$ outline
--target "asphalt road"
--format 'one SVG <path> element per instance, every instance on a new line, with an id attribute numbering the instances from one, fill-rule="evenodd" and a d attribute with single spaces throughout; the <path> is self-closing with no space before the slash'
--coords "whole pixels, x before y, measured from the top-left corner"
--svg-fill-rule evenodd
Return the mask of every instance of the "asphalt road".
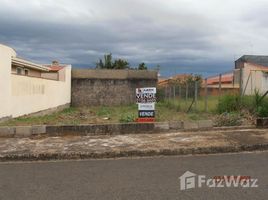
<path id="1" fill-rule="evenodd" d="M 80 200 L 87 199 L 105 199 L 109 200 L 118 199 L 124 199 L 128 200 L 137 199 L 150 199 L 154 200 L 175 199 L 237 199 L 235 200 L 244 199 L 265 200 L 268 196 L 268 152 L 256 152 L 252 153 L 230 154 L 195 156 L 185 156 L 163 157 L 108 160 L 63 161 L 47 162 L 28 162 L 0 163 L 0 200 L 40 200 L 44 199 L 53 200 L 60 200 L 75 199 Z M 258 188 L 225 188 L 209 188 L 205 186 L 198 188 L 181 191 L 179 177 L 187 170 L 200 175 L 205 175 L 209 177 L 227 175 L 239 175 L 250 176 L 258 179 Z"/>

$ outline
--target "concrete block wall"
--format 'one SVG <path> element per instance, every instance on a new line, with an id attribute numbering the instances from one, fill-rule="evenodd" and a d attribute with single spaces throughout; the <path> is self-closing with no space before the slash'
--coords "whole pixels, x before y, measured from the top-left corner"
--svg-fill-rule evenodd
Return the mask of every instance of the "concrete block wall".
<path id="1" fill-rule="evenodd" d="M 139 87 L 156 87 L 157 83 L 157 71 L 137 70 L 76 70 L 75 68 L 72 72 L 72 106 L 96 106 L 103 105 L 107 106 L 114 105 L 118 105 L 135 103 L 135 89 Z"/>

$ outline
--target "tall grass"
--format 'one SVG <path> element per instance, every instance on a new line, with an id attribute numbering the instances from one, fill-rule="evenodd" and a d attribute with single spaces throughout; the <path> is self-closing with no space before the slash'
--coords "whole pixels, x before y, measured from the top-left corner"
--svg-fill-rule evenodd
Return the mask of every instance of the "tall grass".
<path id="1" fill-rule="evenodd" d="M 175 99 L 171 99 L 162 101 L 157 104 L 159 104 L 168 107 L 166 108 L 177 110 L 175 111 L 187 112 L 192 103 L 193 99 L 190 98 L 187 100 L 179 98 Z M 205 99 L 203 98 L 198 98 L 197 102 L 193 104 L 190 110 L 192 112 L 204 112 L 205 110 Z M 209 113 L 213 113 L 216 112 L 218 103 L 218 97 L 210 96 L 208 99 L 208 111 Z"/>
<path id="2" fill-rule="evenodd" d="M 255 115 L 259 117 L 268 117 L 268 97 L 266 97 L 262 98 L 262 95 L 257 91 L 255 91 L 255 94 L 250 96 L 245 96 L 241 97 L 237 95 L 225 95 L 220 98 L 217 108 L 217 111 L 220 113 L 229 112 L 227 113 L 234 112 L 238 112 L 242 110 L 245 110 L 249 112 L 253 115 Z"/>

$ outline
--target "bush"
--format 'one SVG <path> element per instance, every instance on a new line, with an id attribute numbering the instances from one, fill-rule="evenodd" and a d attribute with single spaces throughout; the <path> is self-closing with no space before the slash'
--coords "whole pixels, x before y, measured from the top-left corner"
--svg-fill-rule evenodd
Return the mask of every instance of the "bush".
<path id="1" fill-rule="evenodd" d="M 221 97 L 218 104 L 217 109 L 217 110 L 220 114 L 223 113 L 228 113 L 235 112 L 243 110 L 249 112 L 253 116 L 264 117 L 268 117 L 268 98 L 265 98 L 261 99 L 261 94 L 257 91 L 255 91 L 255 95 L 253 96 L 244 96 L 241 98 L 237 95 L 226 95 Z"/>
<path id="2" fill-rule="evenodd" d="M 256 109 L 256 115 L 259 117 L 268 117 L 268 101 L 266 98 L 265 101 L 264 99 Z"/>
<path id="3" fill-rule="evenodd" d="M 255 113 L 256 107 L 255 97 L 253 96 L 243 96 L 240 100 L 240 107 L 241 109 L 246 110 L 253 114 Z"/>
<path id="4" fill-rule="evenodd" d="M 236 113 L 224 113 L 216 117 L 215 122 L 214 120 L 215 126 L 221 127 L 222 126 L 238 126 L 242 124 L 242 120 L 240 115 Z"/>
<path id="5" fill-rule="evenodd" d="M 218 104 L 217 109 L 219 113 L 230 112 L 234 112 L 239 110 L 240 109 L 240 105 L 239 100 L 240 100 L 238 95 L 225 95 L 221 97 Z"/>
<path id="6" fill-rule="evenodd" d="M 126 113 L 128 114 L 124 114 L 120 116 L 120 120 L 119 121 L 123 123 L 135 122 L 134 121 L 136 120 L 136 116 L 133 114 L 132 114 Z"/>

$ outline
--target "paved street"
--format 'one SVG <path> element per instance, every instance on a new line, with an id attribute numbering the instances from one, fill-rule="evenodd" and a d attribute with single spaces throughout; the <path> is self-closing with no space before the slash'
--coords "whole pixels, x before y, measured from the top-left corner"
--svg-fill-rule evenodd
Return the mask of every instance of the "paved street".
<path id="1" fill-rule="evenodd" d="M 59 200 L 74 199 L 105 199 L 109 200 L 116 199 L 151 199 L 155 200 L 170 199 L 244 199 L 249 199 L 262 200 L 267 199 L 268 193 L 268 175 L 267 171 L 268 161 L 268 152 L 256 152 L 252 153 L 228 154 L 189 156 L 155 157 L 153 158 L 142 158 L 107 160 L 60 161 L 50 162 L 28 162 L 0 163 L 0 200 L 37 200 L 47 199 L 51 200 L 55 199 Z M 187 170 L 200 175 L 205 175 L 209 177 L 225 175 L 243 175 L 258 179 L 259 188 L 205 188 L 191 189 L 183 191 L 180 190 L 180 183 L 178 178 Z"/>

